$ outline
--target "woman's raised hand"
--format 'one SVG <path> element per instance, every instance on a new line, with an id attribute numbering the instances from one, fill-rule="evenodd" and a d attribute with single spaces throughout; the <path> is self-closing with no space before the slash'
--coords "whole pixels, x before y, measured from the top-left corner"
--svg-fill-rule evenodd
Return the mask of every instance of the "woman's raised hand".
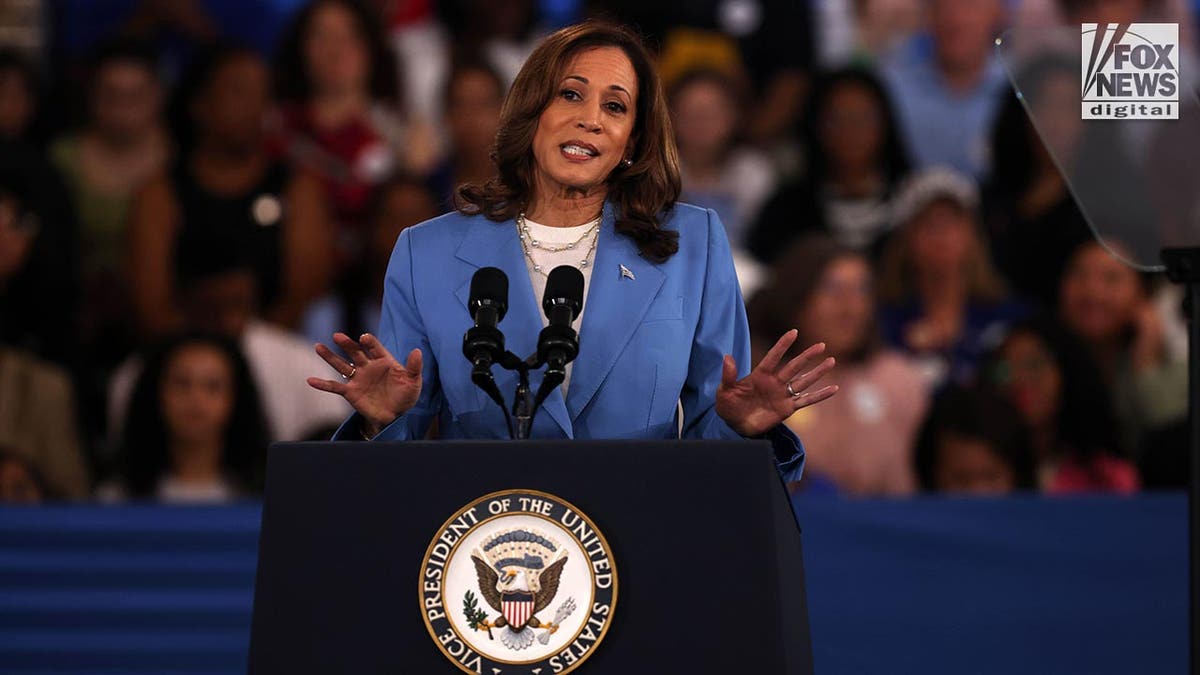
<path id="1" fill-rule="evenodd" d="M 315 347 L 316 353 L 342 376 L 343 381 L 328 380 L 312 377 L 307 379 L 308 384 L 317 389 L 343 396 L 365 420 L 363 431 L 371 437 L 415 405 L 422 387 L 422 352 L 414 348 L 408 355 L 404 365 L 397 361 L 376 337 L 367 332 L 357 342 L 344 333 L 335 333 L 332 340 L 351 360 L 342 358 L 325 345 L 318 343 Z"/>
<path id="2" fill-rule="evenodd" d="M 737 380 L 737 366 L 732 356 L 726 355 L 723 363 L 722 381 L 716 395 L 716 412 L 735 431 L 744 436 L 759 436 L 790 417 L 796 410 L 817 403 L 834 395 L 839 390 L 835 384 L 814 389 L 816 382 L 834 367 L 834 357 L 820 358 L 826 349 L 823 343 L 814 344 L 782 366 L 782 358 L 797 338 L 798 332 L 793 330 L 784 334 L 745 378 Z"/>

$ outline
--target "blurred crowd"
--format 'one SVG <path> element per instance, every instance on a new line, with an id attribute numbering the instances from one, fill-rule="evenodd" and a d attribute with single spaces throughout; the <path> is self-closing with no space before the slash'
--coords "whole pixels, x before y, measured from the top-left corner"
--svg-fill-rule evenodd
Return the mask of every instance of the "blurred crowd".
<path id="1" fill-rule="evenodd" d="M 798 327 L 802 345 L 823 341 L 837 360 L 838 396 L 788 419 L 807 447 L 807 470 L 794 491 L 896 497 L 926 491 L 1002 494 L 1015 491 L 1124 493 L 1186 485 L 1186 348 L 1179 290 L 1123 264 L 1094 239 L 1049 151 L 1029 121 L 993 46 L 996 35 L 1013 26 L 1076 26 L 1082 22 L 1174 21 L 1188 50 L 1197 24 L 1193 0 L 699 0 L 683 3 L 595 0 L 0 0 L 0 500 L 82 499 L 223 502 L 260 493 L 268 442 L 327 438 L 349 411 L 341 399 L 306 387 L 305 376 L 328 374 L 311 344 L 376 328 L 386 263 L 399 231 L 452 208 L 456 186 L 491 176 L 489 153 L 507 87 L 538 40 L 557 27 L 590 17 L 620 21 L 641 31 L 657 55 L 672 109 L 687 202 L 714 209 L 728 230 L 758 357 L 781 332 Z M 1049 120 L 1078 121 L 1078 72 L 1051 59 L 1028 62 L 1022 80 Z"/>

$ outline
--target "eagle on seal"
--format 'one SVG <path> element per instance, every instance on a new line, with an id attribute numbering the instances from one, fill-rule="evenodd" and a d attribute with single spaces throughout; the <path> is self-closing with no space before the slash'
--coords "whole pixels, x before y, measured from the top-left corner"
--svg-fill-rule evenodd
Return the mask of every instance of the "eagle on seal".
<path id="1" fill-rule="evenodd" d="M 478 628 L 506 628 L 501 634 L 501 642 L 518 651 L 531 645 L 534 639 L 533 629 L 544 628 L 553 633 L 559 626 L 554 623 L 544 623 L 535 615 L 548 607 L 558 592 L 562 572 L 568 559 L 566 550 L 542 533 L 531 529 L 518 528 L 498 532 L 473 551 L 471 557 L 477 574 L 480 592 L 486 603 L 500 615 L 494 620 L 483 621 Z"/>

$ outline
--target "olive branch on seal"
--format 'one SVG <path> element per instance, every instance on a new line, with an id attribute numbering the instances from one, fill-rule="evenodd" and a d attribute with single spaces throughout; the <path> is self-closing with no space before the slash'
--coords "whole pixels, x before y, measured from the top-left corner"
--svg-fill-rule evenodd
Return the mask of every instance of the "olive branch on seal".
<path id="1" fill-rule="evenodd" d="M 465 594 L 463 602 L 463 609 L 467 619 L 469 627 L 477 631 L 482 627 L 486 627 L 489 639 L 494 639 L 491 631 L 491 627 L 488 623 L 486 613 L 478 608 L 478 602 L 476 597 L 469 589 Z"/>

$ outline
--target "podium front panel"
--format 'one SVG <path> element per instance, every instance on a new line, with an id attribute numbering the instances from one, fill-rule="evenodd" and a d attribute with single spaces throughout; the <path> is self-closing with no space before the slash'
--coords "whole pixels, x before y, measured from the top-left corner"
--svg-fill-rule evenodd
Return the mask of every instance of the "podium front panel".
<path id="1" fill-rule="evenodd" d="M 549 493 L 575 505 L 592 519 L 610 546 L 618 574 L 619 592 L 606 636 L 575 673 L 811 673 L 811 660 L 799 533 L 768 444 L 746 442 L 536 441 L 523 442 L 296 443 L 271 446 L 251 642 L 250 673 L 458 673 L 431 639 L 420 604 L 419 585 L 425 554 L 442 524 L 466 504 L 492 492 L 521 488 Z M 513 665 L 501 673 L 534 673 L 529 668 Z"/>

